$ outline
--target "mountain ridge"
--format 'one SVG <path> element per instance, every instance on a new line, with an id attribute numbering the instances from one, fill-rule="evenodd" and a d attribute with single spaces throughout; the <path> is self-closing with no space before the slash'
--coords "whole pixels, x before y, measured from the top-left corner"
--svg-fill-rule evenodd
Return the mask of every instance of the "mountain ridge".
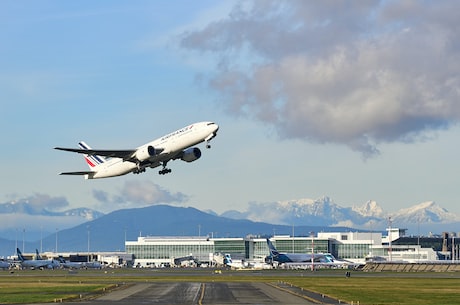
<path id="1" fill-rule="evenodd" d="M 58 238 L 60 246 L 57 250 L 82 251 L 87 248 L 88 240 L 106 250 L 119 250 L 124 248 L 124 237 L 132 240 L 142 235 L 211 235 L 221 237 L 241 237 L 247 234 L 260 235 L 291 234 L 295 226 L 296 235 L 307 235 L 312 231 L 368 230 L 384 231 L 390 224 L 394 227 L 409 229 L 409 234 L 421 234 L 426 236 L 431 232 L 457 232 L 460 225 L 460 218 L 432 201 L 428 201 L 391 213 L 386 212 L 376 201 L 368 200 L 364 204 L 350 207 L 342 207 L 329 197 L 324 196 L 317 199 L 309 199 L 287 200 L 269 203 L 250 203 L 246 211 L 229 210 L 219 214 L 213 211 L 201 211 L 192 207 L 174 207 L 166 205 L 153 205 L 141 208 L 116 210 L 106 215 L 88 208 L 71 209 L 61 212 L 52 211 L 46 204 L 31 207 L 29 202 L 0 204 L 0 235 L 11 238 L 0 240 L 0 249 L 14 249 L 20 239 L 24 243 L 38 248 L 38 241 L 42 240 L 48 251 L 54 250 Z"/>
<path id="2" fill-rule="evenodd" d="M 192 207 L 178 207 L 166 205 L 153 205 L 148 207 L 118 210 L 107 214 L 97 219 L 57 232 L 37 241 L 26 243 L 26 251 L 31 252 L 35 249 L 43 247 L 43 251 L 55 251 L 57 245 L 57 252 L 117 251 L 124 251 L 124 240 L 136 240 L 140 236 L 186 236 L 243 237 L 248 235 L 259 236 L 270 236 L 274 234 L 292 234 L 292 226 L 273 224 L 248 220 L 237 220 L 214 215 L 204 212 Z M 352 228 L 330 228 L 326 226 L 306 226 L 297 226 L 295 231 L 297 236 L 307 236 L 313 231 L 348 231 Z M 10 255 L 14 247 L 14 241 L 5 241 L 0 239 L 0 252 L 8 248 L 6 255 Z"/>
<path id="3" fill-rule="evenodd" d="M 247 210 L 243 212 L 232 210 L 223 212 L 221 216 L 238 219 L 248 219 L 252 220 L 269 219 L 271 223 L 289 225 L 298 225 L 307 223 L 312 224 L 320 224 L 330 226 L 346 226 L 360 229 L 385 228 L 389 225 L 390 219 L 394 226 L 413 228 L 422 224 L 434 224 L 438 225 L 447 224 L 452 224 L 460 222 L 459 216 L 438 205 L 435 201 L 426 201 L 412 206 L 408 208 L 404 208 L 392 213 L 385 211 L 375 200 L 368 200 L 362 205 L 355 205 L 351 207 L 343 207 L 337 204 L 329 196 L 324 196 L 317 199 L 312 199 L 306 198 L 265 203 L 253 203 L 249 205 Z M 272 211 L 278 211 L 274 214 Z"/>

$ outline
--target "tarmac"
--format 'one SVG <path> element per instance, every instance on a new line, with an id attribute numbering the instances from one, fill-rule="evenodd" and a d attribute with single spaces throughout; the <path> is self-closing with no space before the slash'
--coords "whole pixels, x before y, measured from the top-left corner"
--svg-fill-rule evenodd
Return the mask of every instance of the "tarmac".
<path id="1" fill-rule="evenodd" d="M 111 292 L 95 299 L 78 302 L 78 304 L 93 305 L 126 304 L 138 305 L 145 304 L 238 304 L 290 304 L 294 305 L 307 304 L 340 304 L 336 301 L 329 303 L 329 299 L 325 299 L 318 295 L 303 293 L 295 288 L 283 283 L 276 284 L 272 284 L 256 282 L 252 283 L 244 282 L 208 282 L 204 283 L 196 282 L 157 282 L 153 283 L 139 283 L 131 284 Z"/>

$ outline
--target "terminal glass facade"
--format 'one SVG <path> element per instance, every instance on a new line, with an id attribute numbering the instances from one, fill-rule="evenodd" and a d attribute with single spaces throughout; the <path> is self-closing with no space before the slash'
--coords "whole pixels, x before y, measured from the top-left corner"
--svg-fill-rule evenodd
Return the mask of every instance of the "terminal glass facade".
<path id="1" fill-rule="evenodd" d="M 352 244 L 334 243 L 331 248 L 331 254 L 338 258 L 359 259 L 364 259 L 370 252 L 370 244 Z"/>
<path id="2" fill-rule="evenodd" d="M 139 237 L 137 241 L 129 241 L 125 243 L 126 251 L 131 254 L 144 265 L 163 263 L 176 259 L 190 256 L 202 262 L 212 262 L 215 254 L 230 254 L 233 260 L 262 260 L 270 255 L 266 239 L 257 237 L 235 238 L 178 237 Z M 380 238 L 379 234 L 363 235 L 359 233 L 326 233 L 318 237 L 293 237 L 281 235 L 275 236 L 270 239 L 279 252 L 290 253 L 330 253 L 338 259 L 362 260 L 371 253 L 371 246 L 381 244 L 367 237 L 371 236 Z M 374 248 L 374 255 L 385 255 L 388 253 L 380 253 Z"/>
<path id="3" fill-rule="evenodd" d="M 230 254 L 232 258 L 240 258 L 238 259 L 248 258 L 247 250 L 246 247 L 245 240 L 241 238 L 225 238 L 221 239 L 213 239 L 214 245 L 214 251 L 209 253 L 221 253 L 226 254 L 226 253 Z"/>
<path id="4" fill-rule="evenodd" d="M 264 258 L 269 255 L 269 252 L 266 240 L 264 239 L 252 239 L 254 240 L 250 240 L 247 242 L 252 244 L 250 244 L 250 248 L 252 248 L 253 254 L 252 252 L 252 257 L 255 258 Z"/>
<path id="5" fill-rule="evenodd" d="M 125 245 L 127 252 L 133 254 L 136 260 L 145 262 L 149 264 L 167 262 L 177 258 L 192 256 L 202 262 L 206 262 L 210 261 L 213 254 L 230 254 L 232 259 L 241 260 L 262 260 L 270 254 L 267 244 L 266 239 L 260 238 L 220 238 L 212 239 L 200 237 L 139 237 L 137 241 L 127 241 Z M 328 239 L 314 239 L 303 237 L 298 237 L 294 238 L 283 236 L 275 236 L 272 240 L 278 251 L 292 253 L 311 253 L 313 245 L 314 253 L 329 253 Z"/>
<path id="6" fill-rule="evenodd" d="M 167 261 L 176 258 L 187 256 L 193 256 L 200 260 L 206 261 L 209 260 L 209 253 L 214 253 L 214 243 L 208 240 L 197 238 L 181 239 L 167 238 L 169 239 L 155 238 L 145 238 L 143 239 L 139 238 L 138 242 L 126 242 L 126 251 L 134 255 L 135 259 L 157 261 Z"/>

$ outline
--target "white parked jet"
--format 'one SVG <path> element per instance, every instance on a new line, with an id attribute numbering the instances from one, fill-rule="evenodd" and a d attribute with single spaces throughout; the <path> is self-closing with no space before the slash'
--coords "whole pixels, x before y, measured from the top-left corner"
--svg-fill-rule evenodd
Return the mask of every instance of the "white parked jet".
<path id="1" fill-rule="evenodd" d="M 61 256 L 59 256 L 58 259 L 59 262 L 62 267 L 65 268 L 74 269 L 78 269 L 82 268 L 84 263 L 82 262 L 75 262 L 67 261 Z"/>
<path id="2" fill-rule="evenodd" d="M 86 179 L 91 179 L 104 178 L 124 175 L 130 173 L 138 174 L 144 172 L 148 167 L 153 168 L 160 166 L 164 167 L 158 173 L 163 175 L 171 172 L 171 169 L 166 167 L 168 162 L 172 160 L 180 159 L 187 162 L 193 162 L 201 157 L 201 152 L 199 148 L 193 146 L 202 142 L 206 142 L 206 147 L 210 148 L 209 141 L 216 136 L 219 126 L 212 122 L 198 122 L 183 128 L 150 142 L 135 149 L 119 150 L 92 149 L 84 142 L 79 143 L 80 149 L 56 147 L 54 149 L 85 154 L 85 159 L 90 168 L 90 171 L 69 172 L 62 172 L 61 175 L 84 175 Z"/>
<path id="3" fill-rule="evenodd" d="M 39 269 L 45 269 L 43 268 L 53 269 L 59 267 L 59 263 L 57 261 L 53 260 L 47 260 L 41 259 L 40 255 L 36 249 L 37 259 L 33 260 L 29 260 L 25 259 L 18 247 L 17 250 L 17 255 L 22 267 L 24 268 Z"/>
<path id="4" fill-rule="evenodd" d="M 11 265 L 11 263 L 2 259 L 0 261 L 0 269 L 9 269 Z"/>

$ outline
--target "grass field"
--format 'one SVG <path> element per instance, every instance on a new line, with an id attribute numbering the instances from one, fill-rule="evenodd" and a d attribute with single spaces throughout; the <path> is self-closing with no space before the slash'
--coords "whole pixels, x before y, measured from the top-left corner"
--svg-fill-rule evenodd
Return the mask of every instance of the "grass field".
<path id="1" fill-rule="evenodd" d="M 293 285 L 328 295 L 338 299 L 361 304 L 418 304 L 416 305 L 441 304 L 446 305 L 460 303 L 460 279 L 444 278 L 405 278 L 394 276 L 386 277 L 344 278 L 315 278 L 293 279 L 289 281 Z"/>
<path id="2" fill-rule="evenodd" d="M 260 282 L 274 282 L 283 281 L 345 301 L 368 305 L 375 304 L 415 304 L 419 305 L 438 304 L 460 304 L 460 275 L 432 273 L 420 274 L 365 274 L 355 273 L 349 278 L 344 277 L 342 271 L 332 272 L 319 271 L 314 274 L 294 272 L 260 271 L 256 272 L 246 271 L 224 271 L 220 274 L 214 274 L 209 270 L 181 270 L 177 271 L 159 270 L 136 270 L 116 269 L 118 270 L 79 271 L 73 274 L 63 270 L 45 271 L 17 271 L 13 273 L 0 273 L 0 304 L 9 304 L 50 302 L 73 299 L 93 297 L 119 285 L 136 282 L 175 281 L 199 281 L 204 282 L 215 281 L 230 282 L 237 281 Z"/>

